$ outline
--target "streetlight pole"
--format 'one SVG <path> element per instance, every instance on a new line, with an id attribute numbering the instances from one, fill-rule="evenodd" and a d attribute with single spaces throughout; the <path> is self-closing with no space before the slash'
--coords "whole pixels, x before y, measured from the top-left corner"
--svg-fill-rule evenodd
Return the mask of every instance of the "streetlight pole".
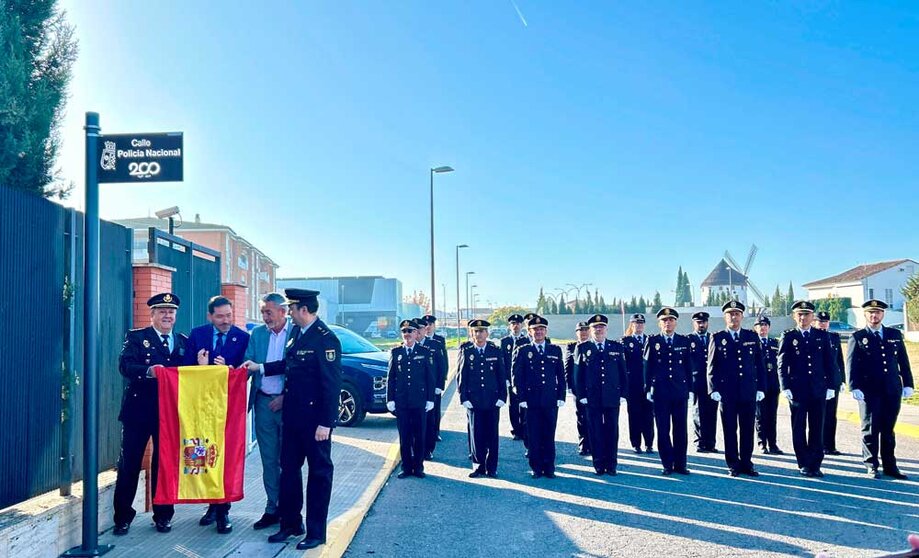
<path id="1" fill-rule="evenodd" d="M 466 312 L 464 313 L 467 320 L 470 318 L 469 304 L 470 300 L 469 275 L 475 274 L 475 271 L 466 271 L 466 301 L 465 308 Z"/>
<path id="2" fill-rule="evenodd" d="M 447 166 L 441 166 L 430 169 L 430 253 L 431 309 L 431 314 L 436 316 L 436 310 L 435 295 L 436 291 L 435 274 L 434 239 L 434 203 L 433 199 L 434 185 L 434 173 L 446 173 L 453 172 L 454 168 Z"/>
<path id="3" fill-rule="evenodd" d="M 470 301 L 471 305 L 470 309 L 469 314 L 470 319 L 474 318 L 476 309 L 475 304 L 475 295 L 474 290 L 478 285 L 474 284 L 470 286 Z"/>
<path id="4" fill-rule="evenodd" d="M 459 250 L 462 248 L 468 248 L 469 246 L 465 244 L 456 245 L 456 297 L 457 319 L 457 330 L 456 334 L 458 343 L 460 339 L 459 332 L 461 328 L 460 298 L 460 283 L 459 260 Z"/>

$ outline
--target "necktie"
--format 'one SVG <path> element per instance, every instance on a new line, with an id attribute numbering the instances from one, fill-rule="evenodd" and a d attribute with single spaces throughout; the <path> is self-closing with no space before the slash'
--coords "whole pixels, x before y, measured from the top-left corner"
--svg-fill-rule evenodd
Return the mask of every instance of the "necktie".
<path id="1" fill-rule="evenodd" d="M 874 333 L 874 335 L 878 341 L 881 341 L 881 337 L 880 332 L 879 330 L 875 330 Z"/>
<path id="2" fill-rule="evenodd" d="M 732 331 L 732 335 L 734 342 L 737 342 L 738 340 L 738 334 L 735 330 L 733 333 Z"/>
<path id="3" fill-rule="evenodd" d="M 413 352 L 411 348 L 409 348 L 406 350 L 407 356 L 407 358 L 411 358 Z"/>
<path id="4" fill-rule="evenodd" d="M 538 345 L 538 351 L 541 357 L 544 353 L 543 352 L 543 347 L 542 345 Z"/>
<path id="5" fill-rule="evenodd" d="M 603 348 L 603 344 L 601 343 L 597 343 L 597 349 L 602 352 Z"/>
<path id="6" fill-rule="evenodd" d="M 169 350 L 169 335 L 167 334 L 162 334 L 161 336 L 163 341 L 162 343 L 167 352 L 171 352 Z"/>
<path id="7" fill-rule="evenodd" d="M 807 341 L 809 337 L 809 330 L 806 330 L 802 332 L 802 333 L 804 340 Z"/>
<path id="8" fill-rule="evenodd" d="M 768 339 L 766 338 L 762 338 L 762 343 L 763 349 L 767 349 L 768 347 Z"/>
<path id="9" fill-rule="evenodd" d="M 478 349 L 480 356 L 483 356 L 484 358 L 484 353 L 485 349 L 483 348 Z"/>
<path id="10" fill-rule="evenodd" d="M 215 356 L 220 354 L 223 348 L 224 344 L 224 333 L 218 331 L 217 338 L 214 349 Z"/>
<path id="11" fill-rule="evenodd" d="M 672 337 L 667 336 L 669 337 L 665 338 L 667 339 L 667 344 L 668 346 L 672 346 Z"/>

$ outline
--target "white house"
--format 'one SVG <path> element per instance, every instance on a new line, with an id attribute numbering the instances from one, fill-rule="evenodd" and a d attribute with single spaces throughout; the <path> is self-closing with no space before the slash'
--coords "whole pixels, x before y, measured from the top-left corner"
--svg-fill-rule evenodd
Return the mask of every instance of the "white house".
<path id="1" fill-rule="evenodd" d="M 720 261 L 705 279 L 701 282 L 701 302 L 704 303 L 708 298 L 710 292 L 716 297 L 722 293 L 729 293 L 729 298 L 737 300 L 747 305 L 747 277 L 739 271 L 731 266 L 722 258 Z"/>
<path id="2" fill-rule="evenodd" d="M 903 311 L 904 299 L 901 291 L 908 279 L 919 270 L 919 263 L 911 259 L 896 260 L 860 265 L 836 275 L 804 284 L 803 286 L 807 291 L 809 300 L 837 297 L 850 297 L 854 308 L 860 307 L 866 300 L 875 299 L 883 300 L 895 311 Z"/>

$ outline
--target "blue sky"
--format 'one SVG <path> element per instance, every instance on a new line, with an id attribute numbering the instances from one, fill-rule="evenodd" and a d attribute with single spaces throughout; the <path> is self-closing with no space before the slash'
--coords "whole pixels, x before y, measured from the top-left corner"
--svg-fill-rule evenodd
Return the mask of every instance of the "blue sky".
<path id="1" fill-rule="evenodd" d="M 70 203 L 82 206 L 82 123 L 85 110 L 100 111 L 103 132 L 185 131 L 185 182 L 179 185 L 103 185 L 101 207 L 105 218 L 141 216 L 177 204 L 186 218 L 228 224 L 282 265 L 280 276 L 379 275 L 401 278 L 405 292 L 428 288 L 428 168 L 451 164 L 457 172 L 437 177 L 435 189 L 437 297 L 444 283 L 451 308 L 455 303 L 454 246 L 463 242 L 462 270 L 475 270 L 482 301 L 533 304 L 540 285 L 551 291 L 568 283 L 593 283 L 607 297 L 659 292 L 669 300 L 681 264 L 696 288 L 727 248 L 740 260 L 753 242 L 761 249 L 750 276 L 765 291 L 834 274 L 860 263 L 917 256 L 917 146 L 919 142 L 919 7 L 910 2 L 566 2 L 517 0 L 526 26 L 509 0 L 370 2 L 267 2 L 257 9 L 249 2 L 111 2 L 62 0 L 81 43 L 64 130 L 63 173 L 80 185 Z"/>

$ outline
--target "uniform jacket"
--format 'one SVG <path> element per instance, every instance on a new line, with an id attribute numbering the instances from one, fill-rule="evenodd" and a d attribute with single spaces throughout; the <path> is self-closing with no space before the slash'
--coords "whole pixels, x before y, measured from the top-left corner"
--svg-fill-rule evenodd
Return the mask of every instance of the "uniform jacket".
<path id="1" fill-rule="evenodd" d="M 218 354 L 213 350 L 214 340 L 214 327 L 210 323 L 192 329 L 187 338 L 183 366 L 197 365 L 197 353 L 202 349 L 208 350 L 208 364 L 214 364 L 214 359 L 218 356 L 223 356 L 227 366 L 238 367 L 244 362 L 246 350 L 250 339 L 250 334 L 233 325 L 225 336 L 222 350 Z"/>
<path id="2" fill-rule="evenodd" d="M 643 355 L 644 347 L 644 343 L 639 341 L 635 336 L 624 336 L 621 341 L 625 352 L 625 357 L 629 379 L 628 380 L 628 397 L 645 399 L 645 384 Z M 648 335 L 642 335 L 646 343 Z"/>
<path id="3" fill-rule="evenodd" d="M 837 374 L 833 383 L 833 389 L 839 389 L 840 385 L 846 382 L 845 365 L 845 361 L 842 350 L 841 344 L 842 342 L 839 333 L 833 332 L 828 332 L 831 343 L 834 349 L 833 350 L 836 362 Z"/>
<path id="4" fill-rule="evenodd" d="M 259 363 L 263 363 L 266 361 L 270 337 L 270 333 L 267 325 L 261 324 L 253 329 L 251 333 L 244 357 L 244 361 L 249 360 Z M 262 373 L 256 372 L 252 374 L 252 384 L 249 395 L 248 408 L 253 408 L 257 394 L 262 384 Z M 287 332 L 287 339 L 290 339 L 292 327 L 292 321 L 288 318 L 285 328 Z"/>
<path id="5" fill-rule="evenodd" d="M 883 340 L 879 340 L 865 328 L 854 332 L 848 342 L 847 361 L 849 372 L 849 390 L 859 389 L 868 397 L 874 396 L 901 397 L 903 387 L 914 387 L 914 382 L 908 357 L 901 332 L 895 329 L 882 327 Z"/>
<path id="6" fill-rule="evenodd" d="M 693 360 L 693 369 L 694 373 L 692 385 L 692 391 L 697 395 L 708 394 L 708 384 L 707 373 L 709 358 L 709 347 L 713 334 L 709 331 L 703 336 L 693 333 L 686 336 L 690 340 L 691 357 Z"/>
<path id="7" fill-rule="evenodd" d="M 577 399 L 586 398 L 588 408 L 611 408 L 620 406 L 620 398 L 627 397 L 629 380 L 624 347 L 619 342 L 607 339 L 602 344 L 602 349 L 591 339 L 576 346 L 574 358 L 574 366 L 575 394 Z"/>
<path id="8" fill-rule="evenodd" d="M 528 406 L 557 406 L 556 401 L 565 401 L 566 387 L 564 365 L 564 357 L 561 346 L 545 342 L 544 347 L 544 354 L 541 355 L 534 344 L 530 343 L 519 346 L 515 352 L 512 367 L 513 385 L 521 401 L 526 402 Z"/>
<path id="9" fill-rule="evenodd" d="M 342 380 L 341 363 L 341 344 L 338 337 L 318 318 L 304 334 L 294 323 L 286 345 L 285 360 L 263 363 L 265 376 L 286 374 L 282 420 L 286 424 L 295 424 L 310 427 L 314 425 L 332 428 L 337 425 Z"/>
<path id="10" fill-rule="evenodd" d="M 574 357 L 575 349 L 578 343 L 579 342 L 570 342 L 566 344 L 565 351 L 565 359 L 564 364 L 566 383 L 567 388 L 575 394 L 574 369 Z"/>
<path id="11" fill-rule="evenodd" d="M 473 405 L 473 409 L 483 409 L 494 408 L 498 400 L 506 402 L 508 393 L 507 388 L 508 375 L 502 350 L 494 344 L 486 343 L 483 356 L 475 345 L 468 346 L 460 352 L 458 362 L 458 376 L 459 394 L 461 403 L 468 401 Z"/>
<path id="12" fill-rule="evenodd" d="M 529 343 L 529 338 L 525 335 L 515 337 L 511 335 L 503 337 L 500 341 L 500 347 L 505 364 L 506 370 L 510 371 L 511 369 L 514 351 L 520 346 Z"/>
<path id="13" fill-rule="evenodd" d="M 173 349 L 171 353 L 162 345 L 162 340 L 151 325 L 145 328 L 130 330 L 126 334 L 119 360 L 119 371 L 127 380 L 124 390 L 119 420 L 124 422 L 134 420 L 155 420 L 158 415 L 158 400 L 157 379 L 146 376 L 148 368 L 154 365 L 173 367 L 181 365 L 185 354 L 186 335 L 173 332 Z"/>
<path id="14" fill-rule="evenodd" d="M 734 341 L 732 334 L 725 330 L 713 334 L 709 343 L 707 361 L 707 379 L 708 393 L 718 392 L 724 402 L 755 402 L 757 390 L 765 392 L 766 378 L 766 369 L 759 335 L 751 330 L 741 329 L 738 334 L 738 340 Z"/>
<path id="15" fill-rule="evenodd" d="M 646 383 L 646 392 L 652 392 L 654 400 L 665 399 L 687 399 L 693 375 L 690 340 L 685 336 L 680 334 L 673 334 L 673 345 L 669 347 L 663 335 L 656 334 L 649 337 L 645 346 L 643 358 Z"/>
<path id="16" fill-rule="evenodd" d="M 763 352 L 765 367 L 765 389 L 763 393 L 773 395 L 780 392 L 780 387 L 778 373 L 777 357 L 779 346 L 778 340 L 774 338 L 766 338 L 766 348 L 763 348 L 762 341 L 760 337 L 760 346 Z"/>
<path id="17" fill-rule="evenodd" d="M 387 402 L 394 401 L 397 409 L 415 409 L 424 408 L 427 402 L 434 402 L 434 390 L 436 386 L 435 359 L 436 348 L 430 348 L 415 343 L 412 348 L 410 357 L 406 347 L 402 345 L 395 347 L 391 350 L 388 372 L 387 391 Z"/>
<path id="18" fill-rule="evenodd" d="M 440 336 L 436 335 L 431 338 L 425 338 L 423 342 L 423 347 L 431 349 L 434 361 L 435 388 L 439 388 L 442 392 L 445 388 L 448 374 L 448 356 L 444 342 L 437 338 L 444 339 Z"/>
<path id="19" fill-rule="evenodd" d="M 794 401 L 806 401 L 816 399 L 825 400 L 827 389 L 831 389 L 837 373 L 835 357 L 827 332 L 811 327 L 807 342 L 797 328 L 786 330 L 781 337 L 777 359 L 779 372 L 780 386 L 782 390 L 791 390 Z"/>

